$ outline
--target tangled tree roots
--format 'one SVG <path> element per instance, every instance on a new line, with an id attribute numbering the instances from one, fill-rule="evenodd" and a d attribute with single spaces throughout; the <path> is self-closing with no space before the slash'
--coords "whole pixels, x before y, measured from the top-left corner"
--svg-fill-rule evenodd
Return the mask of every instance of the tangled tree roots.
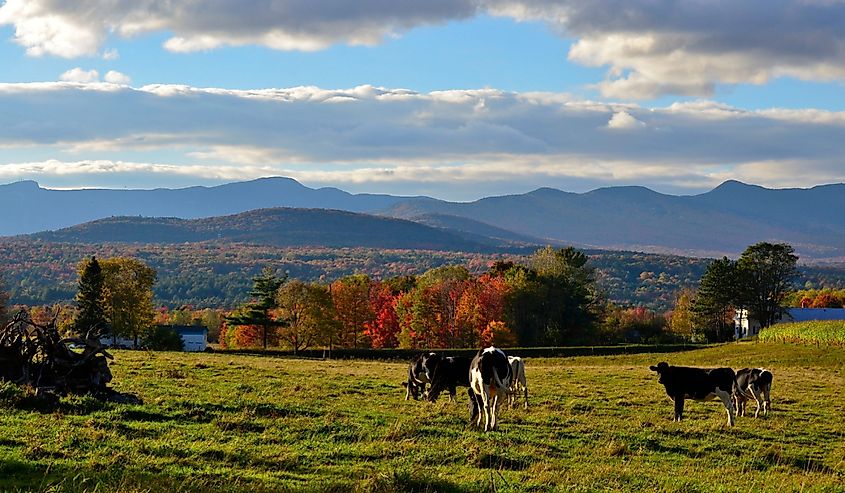
<path id="1" fill-rule="evenodd" d="M 92 338 L 61 338 L 56 327 L 55 320 L 44 326 L 32 321 L 28 313 L 22 310 L 0 332 L 0 380 L 5 380 L 20 385 L 28 385 L 35 389 L 37 393 L 49 393 L 58 395 L 77 394 L 88 394 L 105 399 L 109 399 L 118 394 L 106 386 L 113 379 L 108 364 L 108 360 L 113 358 L 98 341 Z"/>

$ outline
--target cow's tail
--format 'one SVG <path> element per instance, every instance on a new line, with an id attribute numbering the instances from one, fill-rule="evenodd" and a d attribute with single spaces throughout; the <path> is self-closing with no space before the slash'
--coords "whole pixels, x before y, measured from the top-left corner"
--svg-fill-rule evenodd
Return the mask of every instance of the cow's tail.
<path id="1" fill-rule="evenodd" d="M 503 388 L 507 388 L 508 386 L 504 384 L 500 378 L 497 370 L 495 365 L 492 365 L 493 377 L 493 381 L 499 389 Z M 511 372 L 509 363 L 506 367 L 508 376 Z"/>

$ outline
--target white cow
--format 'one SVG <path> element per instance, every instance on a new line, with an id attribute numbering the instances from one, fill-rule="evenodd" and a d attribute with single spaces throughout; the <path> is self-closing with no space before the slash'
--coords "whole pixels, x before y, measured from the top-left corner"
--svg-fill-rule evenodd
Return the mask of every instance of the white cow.
<path id="1" fill-rule="evenodd" d="M 525 372 L 525 366 L 523 361 L 520 357 L 512 356 L 507 356 L 511 367 L 511 378 L 508 396 L 509 407 L 513 408 L 520 392 L 524 393 L 524 408 L 528 409 L 528 393 Z"/>
<path id="2" fill-rule="evenodd" d="M 481 428 L 481 416 L 484 415 L 484 431 L 496 430 L 497 424 L 497 411 L 502 399 L 507 398 L 511 377 L 511 367 L 504 352 L 492 346 L 480 351 L 473 359 L 470 366 L 470 396 L 472 400 L 471 421 L 475 420 L 475 426 Z"/>

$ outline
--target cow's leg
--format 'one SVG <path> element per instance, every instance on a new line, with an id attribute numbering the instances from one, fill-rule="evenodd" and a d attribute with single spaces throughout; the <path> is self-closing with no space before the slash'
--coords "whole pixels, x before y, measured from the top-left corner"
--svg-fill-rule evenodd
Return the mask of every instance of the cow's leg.
<path id="1" fill-rule="evenodd" d="M 493 413 L 493 408 L 492 406 L 496 395 L 486 384 L 483 389 L 482 396 L 484 408 L 485 422 L 484 431 L 491 431 L 495 422 L 495 417 Z"/>
<path id="2" fill-rule="evenodd" d="M 452 386 L 454 387 L 449 387 L 448 392 L 449 390 L 449 398 L 450 402 L 454 402 L 456 399 L 456 387 Z"/>
<path id="3" fill-rule="evenodd" d="M 745 415 L 745 398 L 744 393 L 743 395 L 741 391 L 734 395 L 734 402 L 736 414 L 739 418 L 740 417 Z"/>
<path id="4" fill-rule="evenodd" d="M 757 418 L 760 412 L 764 407 L 764 398 L 759 390 L 754 385 L 750 385 L 749 389 L 756 403 L 756 407 L 754 417 Z"/>
<path id="5" fill-rule="evenodd" d="M 684 396 L 677 396 L 673 398 L 674 400 L 674 410 L 675 414 L 674 417 L 674 421 L 679 422 L 682 420 L 683 411 L 684 407 Z"/>
<path id="6" fill-rule="evenodd" d="M 764 400 L 763 401 L 763 407 L 764 405 L 763 411 L 764 415 L 768 415 L 771 406 L 770 393 L 771 385 L 765 385 L 762 390 Z"/>
<path id="7" fill-rule="evenodd" d="M 497 416 L 498 410 L 500 403 L 500 396 L 503 392 L 497 391 L 494 395 L 492 401 L 491 409 L 492 417 L 492 421 L 491 430 L 497 430 Z"/>
<path id="8" fill-rule="evenodd" d="M 526 383 L 523 381 L 521 384 L 524 394 L 524 401 L 525 399 L 524 408 L 528 410 L 528 392 Z"/>
<path id="9" fill-rule="evenodd" d="M 714 392 L 722 401 L 727 411 L 728 417 L 728 423 L 729 427 L 734 425 L 734 408 L 733 403 L 731 397 L 731 393 L 722 390 L 717 387 Z"/>

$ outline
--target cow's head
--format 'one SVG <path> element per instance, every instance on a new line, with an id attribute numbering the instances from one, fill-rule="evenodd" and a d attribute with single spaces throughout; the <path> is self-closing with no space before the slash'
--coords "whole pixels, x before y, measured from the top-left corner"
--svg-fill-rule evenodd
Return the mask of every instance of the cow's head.
<path id="1" fill-rule="evenodd" d="M 666 375 L 669 368 L 669 364 L 665 362 L 661 362 L 654 366 L 650 366 L 650 370 L 658 373 L 659 377 L 659 383 L 664 383 L 664 378 Z"/>
<path id="2" fill-rule="evenodd" d="M 436 353 L 431 352 L 423 355 L 422 360 L 422 369 L 429 383 L 433 380 L 435 368 L 442 358 Z"/>

